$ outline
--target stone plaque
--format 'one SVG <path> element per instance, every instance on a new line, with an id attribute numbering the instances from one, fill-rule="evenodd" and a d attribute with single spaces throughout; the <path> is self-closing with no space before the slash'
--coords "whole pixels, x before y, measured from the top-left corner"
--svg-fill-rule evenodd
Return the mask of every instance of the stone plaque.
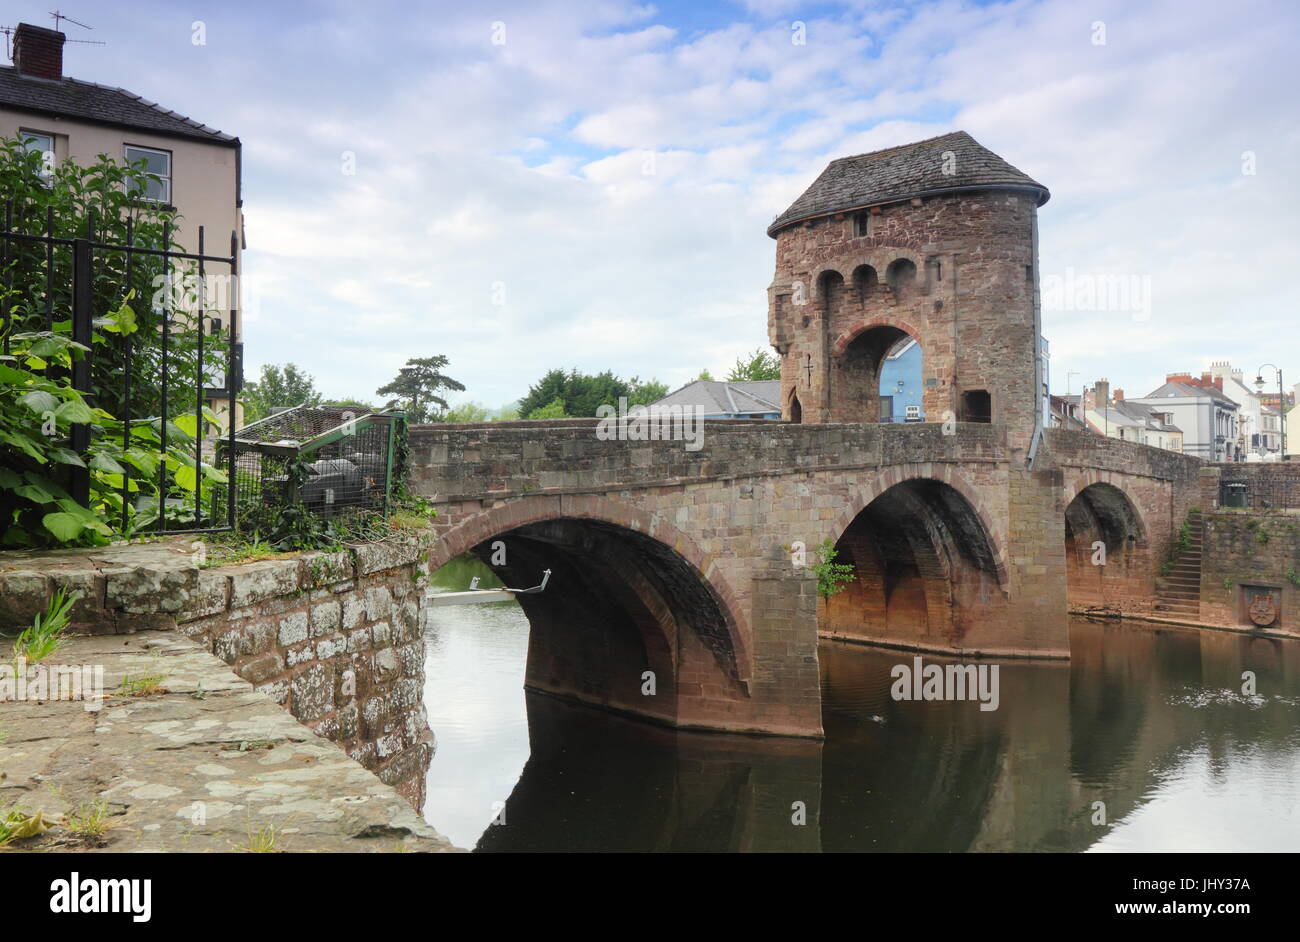
<path id="1" fill-rule="evenodd" d="M 1268 627 L 1273 625 L 1277 622 L 1280 609 L 1279 591 L 1273 588 L 1254 586 L 1242 586 L 1245 609 L 1251 622 L 1260 627 Z"/>

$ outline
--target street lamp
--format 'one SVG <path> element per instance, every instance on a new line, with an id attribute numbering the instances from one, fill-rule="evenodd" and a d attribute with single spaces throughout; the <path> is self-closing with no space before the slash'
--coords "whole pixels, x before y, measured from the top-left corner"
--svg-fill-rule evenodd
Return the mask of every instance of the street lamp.
<path id="1" fill-rule="evenodd" d="M 1287 455 L 1286 440 L 1286 418 L 1285 401 L 1283 393 L 1283 377 L 1281 369 L 1269 362 L 1260 366 L 1257 372 L 1257 376 L 1254 382 L 1261 394 L 1265 383 L 1261 373 L 1265 367 L 1273 369 L 1277 376 L 1279 400 L 1277 409 L 1280 423 L 1280 451 L 1279 460 L 1286 460 Z"/>

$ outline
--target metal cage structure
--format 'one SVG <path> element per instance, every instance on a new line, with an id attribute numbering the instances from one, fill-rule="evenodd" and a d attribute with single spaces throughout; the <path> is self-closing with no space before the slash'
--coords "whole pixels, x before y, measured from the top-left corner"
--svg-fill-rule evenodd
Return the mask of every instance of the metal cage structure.
<path id="1" fill-rule="evenodd" d="M 233 436 L 233 443 L 223 441 L 218 444 L 218 458 L 225 459 L 225 449 L 233 449 L 233 495 L 236 519 L 254 515 L 260 507 L 299 505 L 325 519 L 353 510 L 389 513 L 392 503 L 399 434 L 406 417 L 402 412 L 369 413 L 331 406 L 296 406 L 240 428 Z"/>

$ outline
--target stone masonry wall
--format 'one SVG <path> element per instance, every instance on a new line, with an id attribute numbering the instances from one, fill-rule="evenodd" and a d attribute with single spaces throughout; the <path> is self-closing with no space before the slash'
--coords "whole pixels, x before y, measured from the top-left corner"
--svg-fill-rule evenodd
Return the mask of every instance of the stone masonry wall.
<path id="1" fill-rule="evenodd" d="M 1020 193 L 971 192 L 898 201 L 871 208 L 868 234 L 858 235 L 853 213 L 841 213 L 792 225 L 777 234 L 775 275 L 769 290 L 769 340 L 781 355 L 783 418 L 791 418 L 792 397 L 798 395 L 804 422 L 876 422 L 872 407 L 878 396 L 878 373 L 849 346 L 864 332 L 881 326 L 904 331 L 921 345 L 926 420 L 942 422 L 944 410 L 961 417 L 961 395 L 968 390 L 986 390 L 992 397 L 992 421 L 1006 425 L 1013 448 L 1027 447 L 1036 402 L 1034 300 L 1037 275 L 1033 236 L 1036 210 L 1034 200 Z M 913 265 L 911 280 L 890 285 L 890 268 L 897 263 Z"/>
<path id="2" fill-rule="evenodd" d="M 1220 506 L 1221 485 L 1229 484 L 1244 485 L 1245 506 L 1258 510 L 1285 509 L 1300 509 L 1300 460 L 1277 463 L 1219 463 L 1206 466 L 1206 475 L 1202 482 L 1202 506 L 1211 509 Z"/>
<path id="3" fill-rule="evenodd" d="M 87 634 L 133 633 L 143 629 L 175 629 L 201 643 L 305 725 L 332 741 L 421 809 L 433 743 L 422 701 L 425 653 L 421 628 L 425 595 L 418 581 L 430 543 L 428 534 L 404 542 L 358 544 L 340 553 L 311 553 L 215 568 L 200 568 L 204 547 L 185 538 L 92 550 L 8 553 L 0 557 L 0 629 L 27 624 L 58 587 L 83 592 L 74 612 L 73 630 Z"/>
<path id="4" fill-rule="evenodd" d="M 1204 538 L 1201 562 L 1201 620 L 1212 624 L 1253 629 L 1259 627 L 1249 616 L 1248 608 L 1253 597 L 1264 594 L 1272 597 L 1277 616 L 1267 629 L 1300 636 L 1300 512 L 1236 510 L 1218 510 L 1203 514 Z"/>

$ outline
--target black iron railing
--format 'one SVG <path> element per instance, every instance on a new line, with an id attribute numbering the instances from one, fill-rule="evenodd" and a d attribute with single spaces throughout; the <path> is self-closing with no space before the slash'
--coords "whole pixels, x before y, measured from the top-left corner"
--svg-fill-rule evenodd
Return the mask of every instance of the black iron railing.
<path id="1" fill-rule="evenodd" d="M 95 297 L 105 297 L 104 276 L 121 275 L 121 284 L 109 292 L 120 301 L 146 283 L 157 289 L 132 303 L 149 306 L 155 317 L 147 329 L 158 329 L 157 356 L 152 356 L 144 379 L 135 357 L 141 350 L 132 334 L 124 334 L 116 351 L 122 379 L 113 397 L 122 426 L 122 449 L 138 447 L 131 431 L 142 423 L 158 421 L 160 439 L 158 471 L 158 518 L 150 531 L 160 534 L 214 532 L 232 529 L 236 521 L 234 458 L 236 398 L 242 386 L 242 346 L 238 341 L 238 233 L 231 232 L 228 256 L 206 253 L 204 226 L 198 226 L 196 253 L 172 248 L 172 223 L 163 222 L 160 246 L 137 244 L 132 220 L 127 220 L 125 243 L 101 240 L 93 210 L 87 215 L 84 237 L 57 236 L 53 208 L 46 211 L 42 233 L 15 228 L 13 202 L 7 201 L 0 239 L 0 269 L 6 298 L 14 290 L 19 249 L 27 245 L 24 309 L 29 317 L 41 310 L 44 330 L 67 329 L 73 341 L 88 348 L 63 379 L 95 406 Z M 192 526 L 169 526 L 168 450 L 171 422 L 181 416 L 175 407 L 186 399 L 194 403 L 195 429 L 192 460 L 195 479 Z M 224 501 L 204 492 L 205 402 L 216 392 L 228 398 L 225 435 L 228 444 L 219 459 L 225 464 Z M 222 341 L 206 335 L 210 321 L 209 265 L 229 275 Z M 180 335 L 193 345 L 193 395 L 176 387 L 175 345 Z M 90 506 L 90 468 L 71 466 L 69 494 L 80 506 Z M 197 274 L 194 308 L 176 311 L 175 275 Z M 92 424 L 76 424 L 71 427 L 70 448 L 83 457 L 91 445 Z M 121 522 L 124 532 L 129 525 L 132 471 L 123 463 Z M 17 305 L 5 302 L 0 313 L 4 352 L 8 354 Z M 141 403 L 160 407 L 157 415 L 135 415 Z M 187 517 L 184 498 L 171 501 L 177 517 Z M 215 346 L 222 361 L 220 374 L 210 374 Z M 207 381 L 211 375 L 222 375 L 222 389 Z M 102 370 L 98 378 L 101 393 L 105 388 Z M 36 269 L 43 273 L 34 281 L 30 276 Z M 120 264 L 104 265 L 110 257 Z"/>

